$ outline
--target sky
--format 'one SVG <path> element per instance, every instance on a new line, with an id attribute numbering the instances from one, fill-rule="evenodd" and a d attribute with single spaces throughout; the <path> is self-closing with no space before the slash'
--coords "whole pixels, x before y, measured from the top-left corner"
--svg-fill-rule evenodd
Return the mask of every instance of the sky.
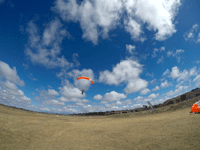
<path id="1" fill-rule="evenodd" d="M 199 49 L 200 43 L 200 0 L 189 1 L 183 0 L 66 0 L 26 1 L 0 0 L 0 14 L 1 18 L 0 29 L 0 103 L 3 104 L 33 111 L 63 114 L 81 113 L 132 109 L 142 107 L 149 101 L 154 105 L 161 103 L 169 99 L 184 93 L 200 86 L 200 53 Z M 87 80 L 76 80 L 82 76 L 89 77 L 96 83 L 93 84 Z M 84 88 L 85 90 L 84 95 L 80 90 Z"/>

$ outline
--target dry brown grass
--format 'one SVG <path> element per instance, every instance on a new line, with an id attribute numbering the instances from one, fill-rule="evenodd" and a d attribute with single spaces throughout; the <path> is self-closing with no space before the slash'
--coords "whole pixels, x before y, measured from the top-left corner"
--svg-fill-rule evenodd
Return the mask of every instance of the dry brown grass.
<path id="1" fill-rule="evenodd" d="M 142 112 L 109 116 L 86 117 L 70 116 L 62 116 L 56 117 L 56 115 L 34 113 L 10 108 L 4 106 L 0 106 L 0 149 L 4 150 L 80 150 L 84 149 L 91 150 L 151 150 L 200 150 L 200 115 L 196 114 L 190 115 L 190 107 L 184 108 L 178 110 L 152 114 L 148 114 L 148 111 Z"/>

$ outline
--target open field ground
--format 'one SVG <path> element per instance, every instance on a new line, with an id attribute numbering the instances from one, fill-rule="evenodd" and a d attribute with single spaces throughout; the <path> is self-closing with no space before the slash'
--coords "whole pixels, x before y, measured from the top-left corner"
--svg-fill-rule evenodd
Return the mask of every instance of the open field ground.
<path id="1" fill-rule="evenodd" d="M 0 149 L 3 150 L 83 150 L 151 150 L 200 150 L 200 114 L 189 114 L 191 106 L 184 107 L 180 109 L 152 114 L 147 113 L 152 111 L 141 112 L 108 116 L 96 116 L 88 117 L 70 116 L 64 116 L 60 115 L 57 117 L 56 115 L 31 112 L 10 108 L 0 105 Z M 164 108 L 158 108 L 163 110 Z M 157 112 L 159 112 L 157 108 Z"/>

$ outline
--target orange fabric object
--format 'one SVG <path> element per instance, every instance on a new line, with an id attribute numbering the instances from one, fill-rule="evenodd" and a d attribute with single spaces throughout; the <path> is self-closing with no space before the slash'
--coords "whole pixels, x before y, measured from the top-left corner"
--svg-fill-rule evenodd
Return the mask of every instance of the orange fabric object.
<path id="1" fill-rule="evenodd" d="M 90 78 L 86 77 L 78 77 L 77 80 L 84 79 L 88 80 L 92 82 L 92 84 L 94 84 L 94 80 L 93 82 Z"/>
<path id="2" fill-rule="evenodd" d="M 197 113 L 200 112 L 200 107 L 197 107 Z"/>
<path id="3" fill-rule="evenodd" d="M 198 104 L 193 104 L 194 107 L 198 107 Z"/>
<path id="4" fill-rule="evenodd" d="M 90 78 L 86 77 L 78 77 L 77 80 L 81 79 L 92 80 Z"/>
<path id="5" fill-rule="evenodd" d="M 191 112 L 196 113 L 200 112 L 200 107 L 198 107 L 198 104 L 193 104 L 193 106 L 191 108 Z"/>

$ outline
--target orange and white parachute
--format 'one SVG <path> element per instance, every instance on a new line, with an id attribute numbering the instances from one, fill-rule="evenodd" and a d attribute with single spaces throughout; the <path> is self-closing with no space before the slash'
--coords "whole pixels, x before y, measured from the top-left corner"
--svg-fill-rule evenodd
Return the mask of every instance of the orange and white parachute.
<path id="1" fill-rule="evenodd" d="M 88 80 L 93 83 L 91 84 L 94 84 L 94 81 L 91 79 L 87 77 L 78 77 L 77 80 L 82 79 Z"/>
<path id="2" fill-rule="evenodd" d="M 193 105 L 191 108 L 191 113 L 200 113 L 200 101 L 199 101 L 194 104 Z"/>

